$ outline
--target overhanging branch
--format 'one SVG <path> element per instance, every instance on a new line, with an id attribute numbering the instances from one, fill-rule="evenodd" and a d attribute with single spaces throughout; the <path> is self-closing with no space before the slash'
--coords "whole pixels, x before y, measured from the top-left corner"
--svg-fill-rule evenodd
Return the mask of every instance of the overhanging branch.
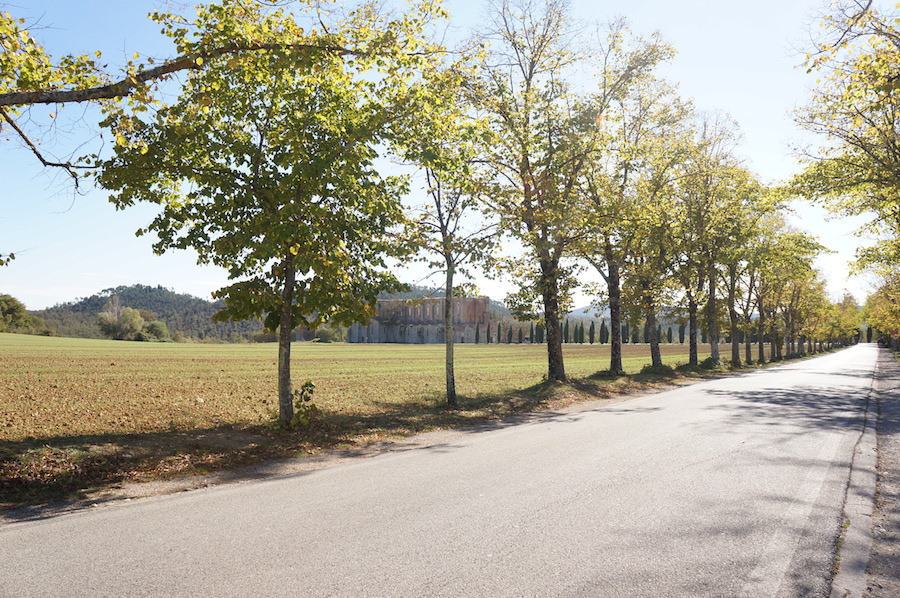
<path id="1" fill-rule="evenodd" d="M 139 86 L 179 71 L 201 68 L 201 64 L 206 60 L 232 54 L 270 50 L 313 50 L 342 56 L 351 55 L 362 55 L 366 53 L 337 45 L 261 43 L 249 45 L 232 45 L 209 52 L 188 56 L 178 57 L 160 66 L 130 74 L 118 82 L 83 89 L 45 90 L 10 92 L 0 94 L 0 107 L 41 104 L 75 103 L 79 102 L 127 97 Z"/>

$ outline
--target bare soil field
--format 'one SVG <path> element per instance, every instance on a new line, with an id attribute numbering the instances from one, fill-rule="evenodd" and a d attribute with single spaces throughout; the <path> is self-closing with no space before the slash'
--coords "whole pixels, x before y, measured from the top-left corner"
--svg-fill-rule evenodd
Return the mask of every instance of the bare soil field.
<path id="1" fill-rule="evenodd" d="M 298 343 L 292 348 L 295 385 L 309 379 L 316 383 L 314 402 L 320 413 L 308 429 L 289 431 L 274 428 L 277 349 L 273 344 L 220 345 L 122 342 L 0 334 L 0 508 L 8 508 L 79 498 L 126 483 L 200 474 L 282 458 L 301 457 L 404 438 L 416 433 L 459 428 L 535 410 L 560 408 L 581 401 L 602 399 L 673 380 L 673 376 L 639 373 L 649 361 L 647 345 L 624 345 L 627 375 L 615 378 L 597 374 L 608 366 L 608 345 L 564 345 L 566 365 L 571 384 L 546 384 L 546 347 L 539 345 L 457 345 L 457 378 L 462 408 L 451 411 L 444 406 L 443 345 L 369 345 Z M 687 361 L 686 345 L 662 345 L 665 362 L 673 366 Z"/>

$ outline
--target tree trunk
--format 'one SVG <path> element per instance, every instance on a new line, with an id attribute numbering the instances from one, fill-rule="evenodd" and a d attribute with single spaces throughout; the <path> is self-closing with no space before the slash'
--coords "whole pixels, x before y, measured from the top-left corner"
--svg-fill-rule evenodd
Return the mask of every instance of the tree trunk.
<path id="1" fill-rule="evenodd" d="M 760 306 L 758 321 L 758 364 L 762 364 L 766 363 L 765 348 L 765 313 Z"/>
<path id="2" fill-rule="evenodd" d="M 716 293 L 716 284 L 715 269 L 714 267 L 709 270 L 709 287 L 707 305 L 707 321 L 711 358 L 716 363 L 720 362 L 719 341 L 718 309 Z"/>
<path id="3" fill-rule="evenodd" d="M 609 273 L 607 282 L 610 313 L 610 324 L 609 329 L 611 346 L 609 371 L 615 375 L 623 373 L 622 356 L 622 333 L 621 310 L 621 299 L 620 276 L 618 266 L 614 261 L 607 259 Z"/>
<path id="4" fill-rule="evenodd" d="M 541 258 L 540 262 L 541 270 L 541 277 L 540 286 L 542 293 L 544 308 L 544 314 L 548 355 L 548 380 L 563 382 L 567 380 L 565 372 L 561 339 L 561 331 L 559 317 L 559 296 L 558 265 L 557 261 L 549 258 Z"/>
<path id="5" fill-rule="evenodd" d="M 731 363 L 733 367 L 741 367 L 739 331 L 739 317 L 735 305 L 736 297 L 737 275 L 737 267 L 731 264 L 729 267 L 728 306 L 731 342 Z"/>
<path id="6" fill-rule="evenodd" d="M 651 358 L 651 363 L 653 367 L 662 367 L 662 362 L 660 348 L 657 320 L 654 303 L 652 297 L 645 296 L 644 300 L 647 323 L 648 341 L 650 346 Z"/>
<path id="7" fill-rule="evenodd" d="M 291 377 L 291 346 L 293 327 L 292 306 L 296 272 L 293 263 L 293 256 L 289 255 L 283 262 L 284 276 L 284 286 L 282 290 L 282 300 L 279 327 L 278 376 L 279 421 L 283 424 L 290 424 L 294 416 Z"/>
<path id="8" fill-rule="evenodd" d="M 458 408 L 458 400 L 455 385 L 454 351 L 453 316 L 453 285 L 454 269 L 453 264 L 448 261 L 446 273 L 445 288 L 444 317 L 445 351 L 446 355 L 445 364 L 447 405 L 452 408 Z"/>
<path id="9" fill-rule="evenodd" d="M 689 365 L 695 367 L 699 365 L 698 352 L 698 338 L 699 334 L 698 325 L 698 305 L 695 297 L 693 293 L 689 293 L 688 296 L 689 354 Z"/>

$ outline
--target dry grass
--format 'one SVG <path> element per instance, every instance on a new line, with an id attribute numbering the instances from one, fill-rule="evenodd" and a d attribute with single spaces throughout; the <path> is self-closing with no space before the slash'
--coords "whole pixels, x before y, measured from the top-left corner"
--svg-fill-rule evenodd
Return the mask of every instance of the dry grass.
<path id="1" fill-rule="evenodd" d="M 566 366 L 572 385 L 542 384 L 546 366 L 546 347 L 530 345 L 461 345 L 457 347 L 457 383 L 463 407 L 452 411 L 443 407 L 443 346 L 431 345 L 397 345 L 295 344 L 292 351 L 295 383 L 311 378 L 317 385 L 314 400 L 321 414 L 313 427 L 302 432 L 277 431 L 270 425 L 275 413 L 276 346 L 270 344 L 244 345 L 159 344 L 53 338 L 0 334 L 0 491 L 0 507 L 70 497 L 124 481 L 151 479 L 201 472 L 278 457 L 308 454 L 339 446 L 353 446 L 434 429 L 465 426 L 511 414 L 606 396 L 657 381 L 659 377 L 602 378 L 594 375 L 608 366 L 608 346 L 565 345 Z M 625 345 L 625 370 L 635 374 L 649 361 L 646 345 Z M 665 360 L 672 365 L 687 361 L 686 346 L 664 345 Z"/>

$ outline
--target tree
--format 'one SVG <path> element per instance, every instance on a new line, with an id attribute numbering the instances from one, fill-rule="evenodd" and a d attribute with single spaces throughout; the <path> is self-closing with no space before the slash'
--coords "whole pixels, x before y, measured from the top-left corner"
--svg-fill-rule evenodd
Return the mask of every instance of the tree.
<path id="1" fill-rule="evenodd" d="M 165 323 L 159 320 L 155 320 L 147 323 L 143 328 L 143 332 L 155 340 L 164 340 L 169 338 L 170 334 L 168 328 Z"/>
<path id="2" fill-rule="evenodd" d="M 590 328 L 589 326 L 588 336 L 589 344 L 594 344 L 596 335 L 595 325 L 595 321 L 591 319 Z"/>
<path id="3" fill-rule="evenodd" d="M 16 332 L 30 334 L 50 334 L 45 322 L 42 318 L 29 315 L 24 304 L 22 302 L 8 294 L 0 294 L 0 332 Z"/>
<path id="4" fill-rule="evenodd" d="M 569 259 L 584 227 L 580 223 L 578 182 L 591 155 L 603 138 L 602 122 L 611 99 L 670 52 L 656 39 L 630 47 L 624 21 L 613 24 L 603 45 L 593 54 L 591 66 L 600 72 L 596 91 L 590 98 L 574 95 L 565 77 L 583 56 L 576 49 L 576 37 L 571 25 L 568 3 L 563 0 L 547 0 L 539 5 L 528 0 L 500 0 L 495 7 L 490 31 L 482 37 L 491 44 L 486 77 L 482 84 L 482 103 L 497 134 L 498 144 L 487 158 L 495 173 L 494 204 L 510 234 L 524 246 L 525 256 L 514 262 L 522 288 L 509 298 L 519 315 L 542 312 L 548 347 L 548 380 L 566 381 L 562 350 L 561 310 L 568 301 L 576 267 Z"/>
<path id="5" fill-rule="evenodd" d="M 605 318 L 601 320 L 599 336 L 599 342 L 602 344 L 607 344 L 609 341 L 609 329 L 606 322 Z"/>
<path id="6" fill-rule="evenodd" d="M 266 328 L 279 333 L 278 386 L 280 422 L 289 424 L 293 417 L 290 351 L 292 330 L 300 324 L 313 329 L 326 322 L 346 325 L 372 317 L 378 292 L 399 287 L 395 277 L 386 270 L 385 257 L 401 255 L 394 229 L 404 221 L 400 198 L 407 186 L 397 177 L 380 177 L 373 164 L 378 144 L 389 143 L 405 118 L 412 116 L 424 91 L 411 80 L 436 50 L 420 42 L 421 28 L 431 15 L 426 10 L 384 25 L 396 48 L 390 57 L 300 55 L 291 49 L 274 48 L 246 55 L 209 57 L 203 70 L 191 71 L 176 102 L 149 113 L 140 105 L 130 111 L 114 106 L 104 124 L 116 133 L 115 156 L 103 163 L 100 184 L 114 192 L 111 200 L 121 209 L 140 201 L 158 204 L 162 210 L 145 231 L 157 233 L 156 251 L 192 247 L 202 261 L 225 267 L 234 283 L 215 294 L 226 302 L 216 320 L 264 317 Z M 281 10 L 247 5 L 241 21 L 247 28 L 266 29 L 275 39 L 294 39 L 301 32 L 300 24 Z M 373 16 L 366 8 L 307 37 L 321 43 L 343 43 L 357 36 L 378 34 L 361 23 Z M 221 35 L 222 13 L 231 4 L 200 7 L 197 22 L 200 37 Z M 195 47 L 184 28 L 171 31 L 180 47 Z"/>
<path id="7" fill-rule="evenodd" d="M 431 201 L 415 216 L 416 230 L 415 244 L 420 250 L 436 257 L 428 264 L 444 274 L 444 298 L 445 380 L 447 403 L 452 408 L 458 407 L 455 380 L 453 318 L 454 297 L 463 291 L 454 284 L 456 275 L 469 276 L 469 262 L 487 262 L 494 246 L 496 225 L 489 223 L 468 228 L 466 224 L 478 206 L 475 182 L 471 169 L 477 150 L 476 140 L 487 135 L 480 122 L 465 118 L 459 91 L 466 74 L 457 63 L 435 73 L 427 73 L 425 82 L 433 99 L 423 117 L 413 120 L 401 139 L 404 155 L 423 167 L 426 180 L 426 192 Z"/>
<path id="8" fill-rule="evenodd" d="M 0 294 L 0 331 L 6 331 L 16 326 L 27 318 L 28 314 L 24 304 L 10 295 L 4 294 Z"/>
<path id="9" fill-rule="evenodd" d="M 746 181 L 751 177 L 739 164 L 734 156 L 738 132 L 736 123 L 725 117 L 707 114 L 701 116 L 693 146 L 684 165 L 684 178 L 679 190 L 680 214 L 676 220 L 678 245 L 675 274 L 684 294 L 688 310 L 689 365 L 697 366 L 698 360 L 698 334 L 700 326 L 700 306 L 704 305 L 703 322 L 710 345 L 711 359 L 720 362 L 719 347 L 722 307 L 719 294 L 724 256 L 742 244 L 740 236 L 748 198 Z"/>
<path id="10" fill-rule="evenodd" d="M 896 271 L 883 277 L 880 285 L 875 292 L 868 296 L 865 306 L 865 315 L 869 330 L 876 329 L 880 334 L 895 340 L 900 337 L 900 273 Z"/>
<path id="11" fill-rule="evenodd" d="M 77 158 L 61 161 L 48 158 L 26 131 L 28 118 L 23 118 L 22 109 L 34 105 L 54 105 L 58 109 L 49 116 L 54 120 L 62 106 L 73 103 L 130 101 L 145 106 L 153 104 L 159 83 L 170 83 L 176 73 L 199 71 L 223 59 L 240 59 L 249 55 L 273 51 L 289 54 L 299 63 L 312 64 L 320 57 L 381 58 L 389 62 L 405 50 L 413 57 L 427 51 L 418 44 L 403 46 L 411 29 L 417 27 L 432 14 L 444 14 L 438 3 L 394 20 L 385 19 L 369 5 L 349 14 L 342 35 L 331 35 L 319 3 L 312 0 L 299 0 L 301 12 L 314 12 L 308 35 L 301 25 L 272 27 L 272 22 L 257 18 L 262 1 L 223 0 L 216 6 L 204 8 L 205 16 L 192 23 L 182 16 L 170 13 L 154 12 L 148 17 L 164 26 L 162 33 L 176 40 L 179 54 L 158 63 L 148 56 L 141 63 L 137 54 L 123 65 L 119 75 L 109 72 L 100 53 L 63 56 L 55 61 L 24 27 L 26 21 L 0 11 L 0 131 L 9 127 L 44 166 L 63 168 L 78 185 L 78 170 L 93 167 L 89 158 Z M 0 267 L 15 257 L 13 253 L 0 257 Z M 325 24 L 323 36 L 315 26 Z M 383 27 L 373 27 L 372 23 L 381 23 Z"/>
<path id="12" fill-rule="evenodd" d="M 813 99 L 795 118 L 801 126 L 824 137 L 826 142 L 820 149 L 801 152 L 808 166 L 794 181 L 794 191 L 806 197 L 823 201 L 834 211 L 849 215 L 871 213 L 875 216 L 865 229 L 881 241 L 858 255 L 860 266 L 884 267 L 889 273 L 900 257 L 900 139 L 896 134 L 900 126 L 900 84 L 895 66 L 900 62 L 900 32 L 896 13 L 884 16 L 874 9 L 872 0 L 843 0 L 821 19 L 822 33 L 806 60 L 806 66 L 819 76 Z"/>
<path id="13" fill-rule="evenodd" d="M 584 179 L 584 217 L 592 236 L 586 237 L 580 246 L 581 254 L 603 277 L 609 302 L 612 337 L 609 370 L 622 373 L 622 339 L 618 334 L 624 311 L 622 304 L 623 278 L 628 282 L 632 305 L 655 326 L 656 312 L 666 285 L 666 276 L 672 252 L 667 239 L 669 228 L 666 200 L 673 172 L 683 151 L 682 130 L 689 107 L 676 96 L 670 85 L 645 73 L 612 98 L 609 113 L 605 119 L 611 128 L 608 147 L 593 154 Z M 649 338 L 654 365 L 661 365 L 658 341 L 652 333 Z"/>
<path id="14" fill-rule="evenodd" d="M 138 334 L 142 332 L 145 322 L 139 311 L 122 305 L 119 297 L 115 294 L 108 302 L 105 308 L 98 316 L 98 324 L 104 335 L 114 340 L 135 340 Z"/>

